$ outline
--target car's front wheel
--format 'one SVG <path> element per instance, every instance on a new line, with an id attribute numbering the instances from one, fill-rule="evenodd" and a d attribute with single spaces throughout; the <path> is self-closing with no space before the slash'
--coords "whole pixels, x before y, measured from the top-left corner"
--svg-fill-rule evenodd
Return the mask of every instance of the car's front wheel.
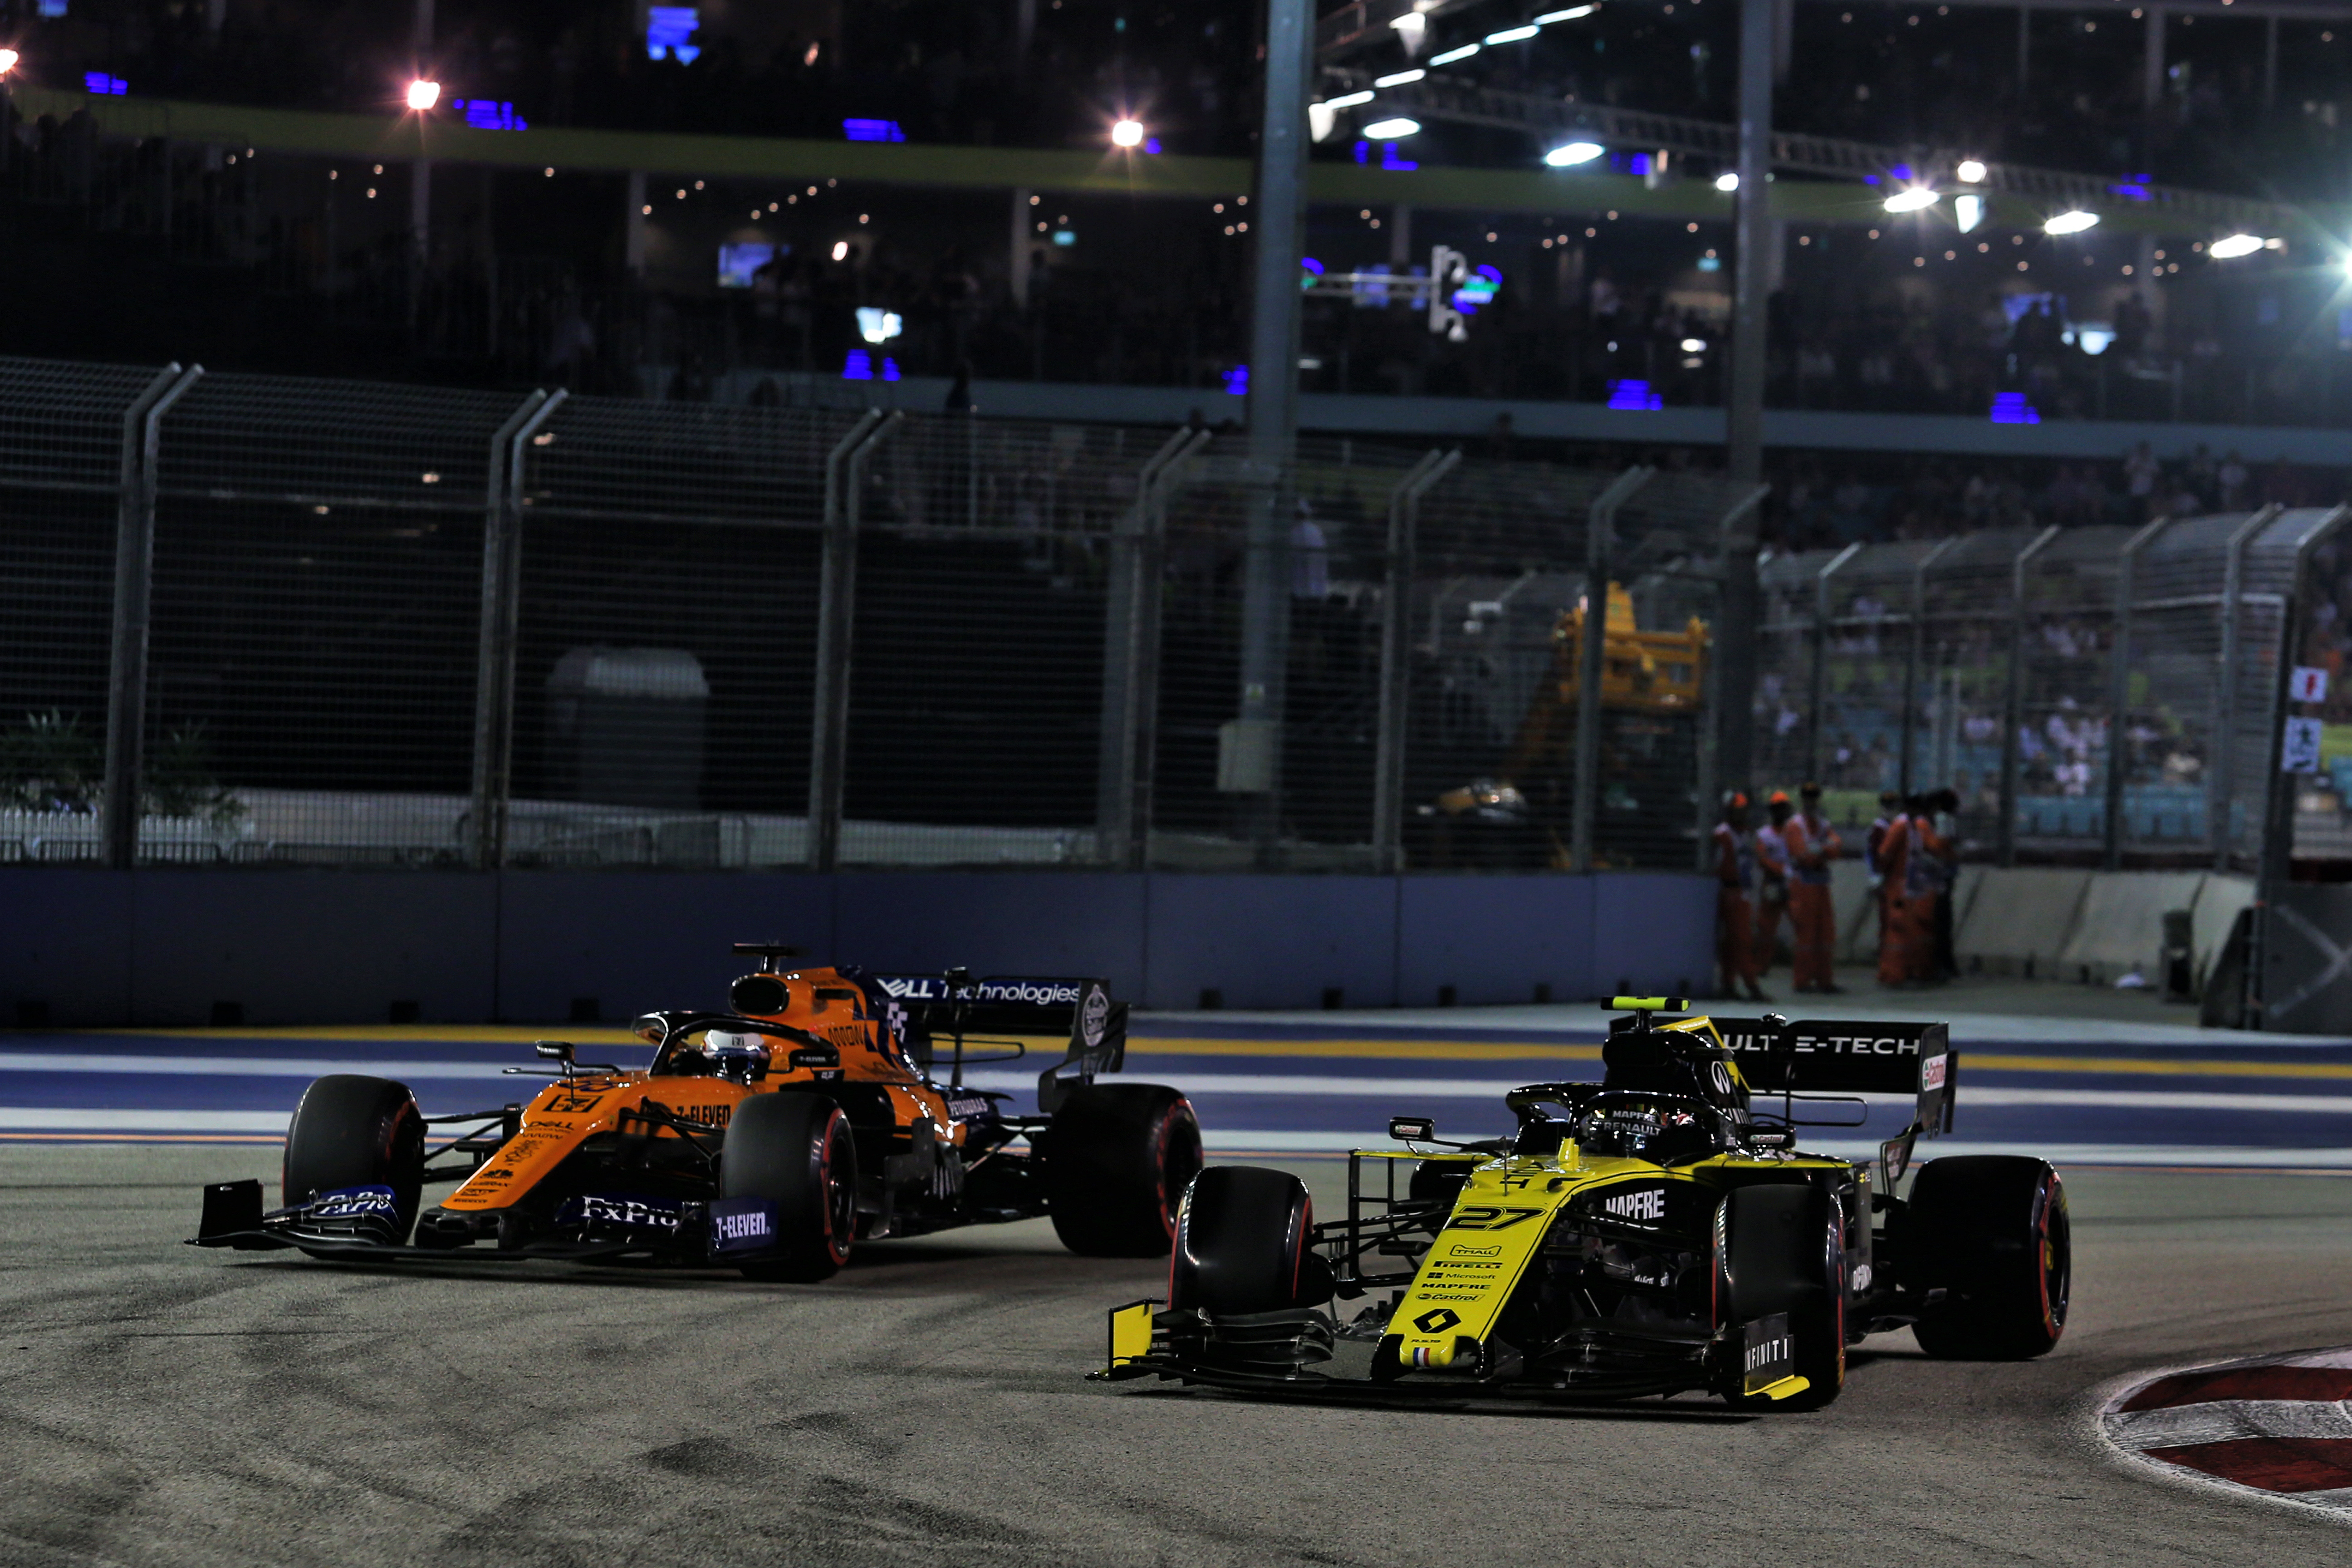
<path id="1" fill-rule="evenodd" d="M 1724 1200 L 1716 1259 L 1716 1291 L 1719 1321 L 1737 1332 L 1761 1318 L 1786 1315 L 1793 1375 L 1806 1379 L 1805 1390 L 1778 1400 L 1736 1389 L 1727 1395 L 1735 1405 L 1759 1408 L 1817 1409 L 1838 1397 L 1845 1374 L 1844 1215 L 1837 1196 L 1811 1184 L 1772 1184 L 1737 1188 Z"/>
<path id="2" fill-rule="evenodd" d="M 720 1195 L 727 1199 L 753 1199 L 773 1206 L 775 1243 L 769 1255 L 740 1265 L 746 1278 L 769 1281 L 814 1282 L 833 1276 L 849 1258 L 855 1226 L 857 1170 L 855 1144 L 847 1117 L 832 1099 L 814 1093 L 781 1092 L 752 1096 L 737 1107 L 729 1127 L 720 1163 Z"/>
<path id="3" fill-rule="evenodd" d="M 425 1123 L 412 1091 L 401 1083 L 364 1075 L 339 1074 L 316 1079 L 306 1089 L 289 1122 L 281 1171 L 283 1200 L 289 1207 L 310 1203 L 323 1194 L 352 1194 L 345 1202 L 359 1237 L 397 1245 L 406 1241 L 417 1215 L 423 1182 Z M 388 1204 L 368 1191 L 390 1193 Z"/>

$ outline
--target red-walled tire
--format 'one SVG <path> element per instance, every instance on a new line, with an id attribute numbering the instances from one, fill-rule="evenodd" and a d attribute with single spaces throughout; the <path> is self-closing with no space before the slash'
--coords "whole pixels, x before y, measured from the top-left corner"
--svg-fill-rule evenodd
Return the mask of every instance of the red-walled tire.
<path id="1" fill-rule="evenodd" d="M 802 1091 L 754 1095 L 738 1106 L 729 1125 L 720 1166 L 722 1198 L 753 1198 L 773 1205 L 776 1211 L 776 1254 L 740 1265 L 745 1278 L 765 1281 L 816 1282 L 833 1276 L 848 1259 L 854 1237 L 857 1177 L 856 1148 L 847 1117 L 832 1099 Z"/>
<path id="2" fill-rule="evenodd" d="M 1192 1182 L 1182 1202 L 1171 1256 L 1169 1302 L 1171 1310 L 1197 1309 L 1222 1315 L 1253 1314 L 1294 1309 L 1320 1284 L 1322 1298 L 1329 1296 L 1328 1277 L 1316 1267 L 1321 1261 L 1312 1253 L 1313 1218 L 1311 1199 L 1303 1183 L 1286 1173 L 1255 1167 L 1228 1165 L 1205 1169 Z"/>
<path id="3" fill-rule="evenodd" d="M 1203 1164 L 1201 1133 L 1191 1105 L 1180 1092 L 1163 1085 L 1099 1082 L 1070 1089 L 1038 1142 L 1048 1214 L 1064 1246 L 1082 1256 L 1139 1258 L 1166 1256 L 1175 1235 L 1178 1210 L 1187 1187 Z"/>
<path id="4" fill-rule="evenodd" d="M 1914 1326 L 1915 1337 L 1926 1353 L 1942 1359 L 2025 1360 L 2049 1352 L 2064 1331 L 2071 1285 L 2071 1236 L 2067 1200 L 2058 1174 L 2045 1161 L 2019 1156 L 1948 1156 L 1923 1164 L 1915 1181 L 1905 1220 L 1905 1283 L 1924 1297 L 1932 1290 L 1944 1292 Z"/>
<path id="5" fill-rule="evenodd" d="M 341 1074 L 316 1079 L 306 1089 L 290 1121 L 281 1170 L 282 1199 L 289 1206 L 308 1202 L 314 1194 L 363 1186 L 389 1187 L 394 1194 L 394 1213 L 385 1221 L 390 1233 L 377 1237 L 396 1246 L 408 1240 L 420 1204 L 425 1126 L 412 1091 L 404 1084 L 370 1076 Z"/>

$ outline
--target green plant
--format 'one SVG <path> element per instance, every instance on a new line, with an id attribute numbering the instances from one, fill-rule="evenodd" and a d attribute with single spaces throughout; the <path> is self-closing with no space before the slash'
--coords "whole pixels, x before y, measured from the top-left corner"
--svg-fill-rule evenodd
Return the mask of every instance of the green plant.
<path id="1" fill-rule="evenodd" d="M 142 809 L 158 816 L 201 818 L 217 828 L 230 828 L 245 816 L 245 805 L 215 775 L 202 722 L 168 731 L 161 742 L 151 749 L 143 776 Z"/>
<path id="2" fill-rule="evenodd" d="M 102 787 L 103 749 L 97 738 L 83 731 L 79 716 L 55 710 L 26 713 L 22 721 L 0 730 L 0 806 L 21 810 L 79 813 L 94 811 Z"/>

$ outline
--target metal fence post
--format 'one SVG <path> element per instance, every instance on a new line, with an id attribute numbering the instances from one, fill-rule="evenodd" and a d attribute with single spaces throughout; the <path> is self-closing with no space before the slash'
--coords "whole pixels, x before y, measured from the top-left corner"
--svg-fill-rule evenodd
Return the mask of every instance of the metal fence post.
<path id="1" fill-rule="evenodd" d="M 2255 511 L 2228 539 L 2220 616 L 2221 636 L 2212 747 L 2208 777 L 2208 827 L 2215 871 L 2229 871 L 2233 854 L 2232 814 L 2234 809 L 2238 664 L 2241 644 L 2241 613 L 2239 602 L 2242 590 L 2244 552 L 2252 537 L 2284 509 L 2274 502 Z"/>
<path id="2" fill-rule="evenodd" d="M 511 781 L 515 674 L 519 630 L 524 452 L 530 439 L 568 395 L 561 390 L 551 395 L 543 390 L 532 392 L 501 426 L 491 440 L 486 502 L 478 618 L 476 709 L 472 755 L 469 861 L 477 870 L 495 870 L 504 863 Z"/>
<path id="3" fill-rule="evenodd" d="M 807 832 L 808 864 L 813 870 L 830 872 L 838 866 L 845 792 L 859 504 L 866 462 L 877 447 L 904 422 L 905 415 L 868 409 L 827 458 L 825 489 L 825 522 L 822 562 Z"/>
<path id="4" fill-rule="evenodd" d="M 1098 858 L 1123 868 L 1141 869 L 1147 858 L 1151 758 L 1157 701 L 1157 661 L 1161 552 L 1167 499 L 1193 454 L 1213 438 L 1213 432 L 1187 428 L 1173 432 L 1139 470 L 1135 503 L 1121 516 L 1112 534 L 1106 609 L 1097 809 Z"/>
<path id="5" fill-rule="evenodd" d="M 123 414 L 101 826 L 104 864 L 111 869 L 131 869 L 136 863 L 141 822 L 157 489 L 161 417 L 205 374 L 200 365 L 184 370 L 175 363 L 156 375 Z"/>
<path id="6" fill-rule="evenodd" d="M 2012 564 L 2012 633 L 2005 702 L 2000 805 L 2000 820 L 1995 844 L 1999 864 L 2011 867 L 2015 863 L 2016 826 L 2024 697 L 2024 667 L 2027 641 L 2026 574 L 2030 562 L 2056 538 L 2062 530 L 2053 525 L 2045 529 L 2021 551 Z"/>
<path id="7" fill-rule="evenodd" d="M 2284 730 L 2294 668 L 2308 621 L 2307 601 L 2312 555 L 2352 517 L 2352 508 L 2338 505 L 2299 542 L 2280 620 L 2279 644 L 2267 725 L 2265 816 L 2244 974 L 2246 1014 L 2252 1028 L 2267 1029 L 2269 939 L 2273 907 L 2282 888 L 2292 880 L 2296 777 L 2284 769 Z M 2284 509 L 2264 509 L 2273 517 Z"/>
<path id="8" fill-rule="evenodd" d="M 1720 712 L 1727 689 L 1720 642 L 1711 635 L 1706 649 L 1702 704 L 1698 728 L 1695 832 L 1695 868 L 1703 873 L 1711 871 L 1711 832 L 1716 817 L 1721 750 L 1719 738 L 1728 719 Z M 1727 595 L 1730 563 L 1739 545 L 1740 532 L 1769 493 L 1769 485 L 1758 484 L 1725 512 L 1717 526 L 1719 573 Z M 1720 595 L 1716 611 L 1718 627 L 1724 612 Z"/>
<path id="9" fill-rule="evenodd" d="M 1656 470 L 1638 465 L 1620 475 L 1591 503 L 1588 512 L 1588 581 L 1580 651 L 1575 786 L 1571 825 L 1571 869 L 1585 874 L 1593 869 L 1602 728 L 1601 706 L 1615 516 L 1624 501 L 1641 489 Z"/>
<path id="10" fill-rule="evenodd" d="M 2130 632 L 2137 553 L 2170 524 L 2170 517 L 2158 517 L 2133 534 L 2121 548 L 2118 558 L 2111 644 L 2111 686 L 2106 742 L 2104 838 L 2104 866 L 2108 871 L 2121 869 L 2126 777 L 2129 757 L 2126 717 L 2129 691 Z"/>
<path id="11" fill-rule="evenodd" d="M 1813 637 L 1813 657 L 1811 663 L 1808 705 L 1806 778 L 1818 781 L 1822 772 L 1823 714 L 1828 700 L 1827 665 L 1831 628 L 1831 580 L 1834 574 L 1863 551 L 1864 545 L 1859 542 L 1850 543 L 1821 569 L 1816 577 Z"/>
<path id="12" fill-rule="evenodd" d="M 1418 507 L 1423 496 L 1463 460 L 1459 450 L 1442 453 L 1426 452 L 1391 491 L 1388 507 L 1387 566 L 1381 616 L 1372 834 L 1374 869 L 1382 874 L 1396 874 L 1403 869 L 1402 835 L 1411 667 L 1408 651 L 1412 589 L 1416 569 Z"/>
<path id="13" fill-rule="evenodd" d="M 1926 579 L 1931 566 L 1966 536 L 1957 535 L 1937 543 L 1914 567 L 1909 634 L 1905 667 L 1898 763 L 1898 791 L 1906 797 L 1912 793 L 1914 781 L 1913 761 L 1918 675 L 1925 659 L 1926 619 Z"/>

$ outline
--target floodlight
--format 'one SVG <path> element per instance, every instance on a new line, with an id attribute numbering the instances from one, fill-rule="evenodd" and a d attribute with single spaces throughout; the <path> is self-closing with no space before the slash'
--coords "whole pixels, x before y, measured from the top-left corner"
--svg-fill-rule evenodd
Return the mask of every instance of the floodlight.
<path id="1" fill-rule="evenodd" d="M 1975 195 L 1961 195 L 1955 197 L 1954 204 L 1957 225 L 1961 233 L 1972 232 L 1981 223 L 1984 214 L 1984 199 Z"/>
<path id="2" fill-rule="evenodd" d="M 1605 149 L 1601 145 L 1588 142 L 1574 142 L 1549 150 L 1544 156 L 1545 164 L 1553 167 L 1570 167 L 1588 163 L 1603 155 Z"/>
<path id="3" fill-rule="evenodd" d="M 1539 16 L 1532 19 L 1533 24 L 1538 26 L 1580 18 L 1593 14 L 1598 8 L 1597 5 L 1586 4 Z"/>
<path id="4" fill-rule="evenodd" d="M 1716 190 L 1727 193 L 1736 192 L 1739 184 L 1739 175 L 1735 172 L 1725 172 L 1717 177 L 1714 183 Z"/>
<path id="5" fill-rule="evenodd" d="M 1374 122 L 1363 127 L 1361 133 L 1367 139 L 1382 141 L 1398 139 L 1416 134 L 1421 129 L 1420 123 L 1409 118 L 1398 117 Z"/>
<path id="6" fill-rule="evenodd" d="M 1957 177 L 1964 183 L 1974 184 L 1982 183 L 1988 175 L 1988 167 L 1982 161 L 1972 158 L 1961 160 L 1956 169 Z"/>
<path id="7" fill-rule="evenodd" d="M 21 57 L 17 50 L 11 48 L 0 48 L 0 75 L 5 75 L 18 64 Z"/>
<path id="8" fill-rule="evenodd" d="M 1885 211 L 1897 214 L 1920 211 L 1940 201 L 1939 194 L 1928 186 L 1911 186 L 1897 192 L 1886 198 L 1883 205 Z"/>
<path id="9" fill-rule="evenodd" d="M 1500 31 L 1486 37 L 1482 42 L 1486 46 L 1497 46 L 1525 40 L 1536 37 L 1540 29 L 1534 26 L 1522 26 Z"/>
<path id="10" fill-rule="evenodd" d="M 1449 64 L 1471 58 L 1479 52 L 1481 46 L 1477 44 L 1468 44 L 1432 58 L 1428 63 L 1433 67 Z"/>
<path id="11" fill-rule="evenodd" d="M 2241 233 L 2213 242 L 2209 247 L 2209 254 L 2218 259 L 2229 259 L 2249 255 L 2264 247 L 2264 241 L 2259 237 Z"/>
<path id="12" fill-rule="evenodd" d="M 1144 128 L 1139 121 L 1129 119 L 1121 119 L 1115 123 L 1110 132 L 1110 139 L 1113 145 L 1124 149 L 1131 149 L 1140 145 L 1144 138 Z"/>
<path id="13" fill-rule="evenodd" d="M 2070 235 L 2083 232 L 2097 225 L 2100 220 L 2096 214 L 2077 209 L 2058 214 L 2047 220 L 2044 226 L 2046 233 L 2055 236 Z"/>
<path id="14" fill-rule="evenodd" d="M 1369 90 L 1361 90 L 1325 100 L 1325 107 L 1334 110 L 1349 108 L 1371 101 L 1375 94 Z"/>
<path id="15" fill-rule="evenodd" d="M 1681 341 L 1680 347 L 1686 353 L 1699 353 L 1704 352 L 1707 346 L 1705 340 L 1694 336 Z"/>
<path id="16" fill-rule="evenodd" d="M 1426 73 L 1423 69 L 1415 68 L 1377 79 L 1373 84 L 1375 88 L 1385 89 L 1405 85 L 1423 79 Z"/>
<path id="17" fill-rule="evenodd" d="M 441 86 L 438 82 L 425 79 L 415 79 L 406 88 L 405 100 L 407 108 L 414 111 L 423 112 L 433 109 L 440 98 Z"/>

